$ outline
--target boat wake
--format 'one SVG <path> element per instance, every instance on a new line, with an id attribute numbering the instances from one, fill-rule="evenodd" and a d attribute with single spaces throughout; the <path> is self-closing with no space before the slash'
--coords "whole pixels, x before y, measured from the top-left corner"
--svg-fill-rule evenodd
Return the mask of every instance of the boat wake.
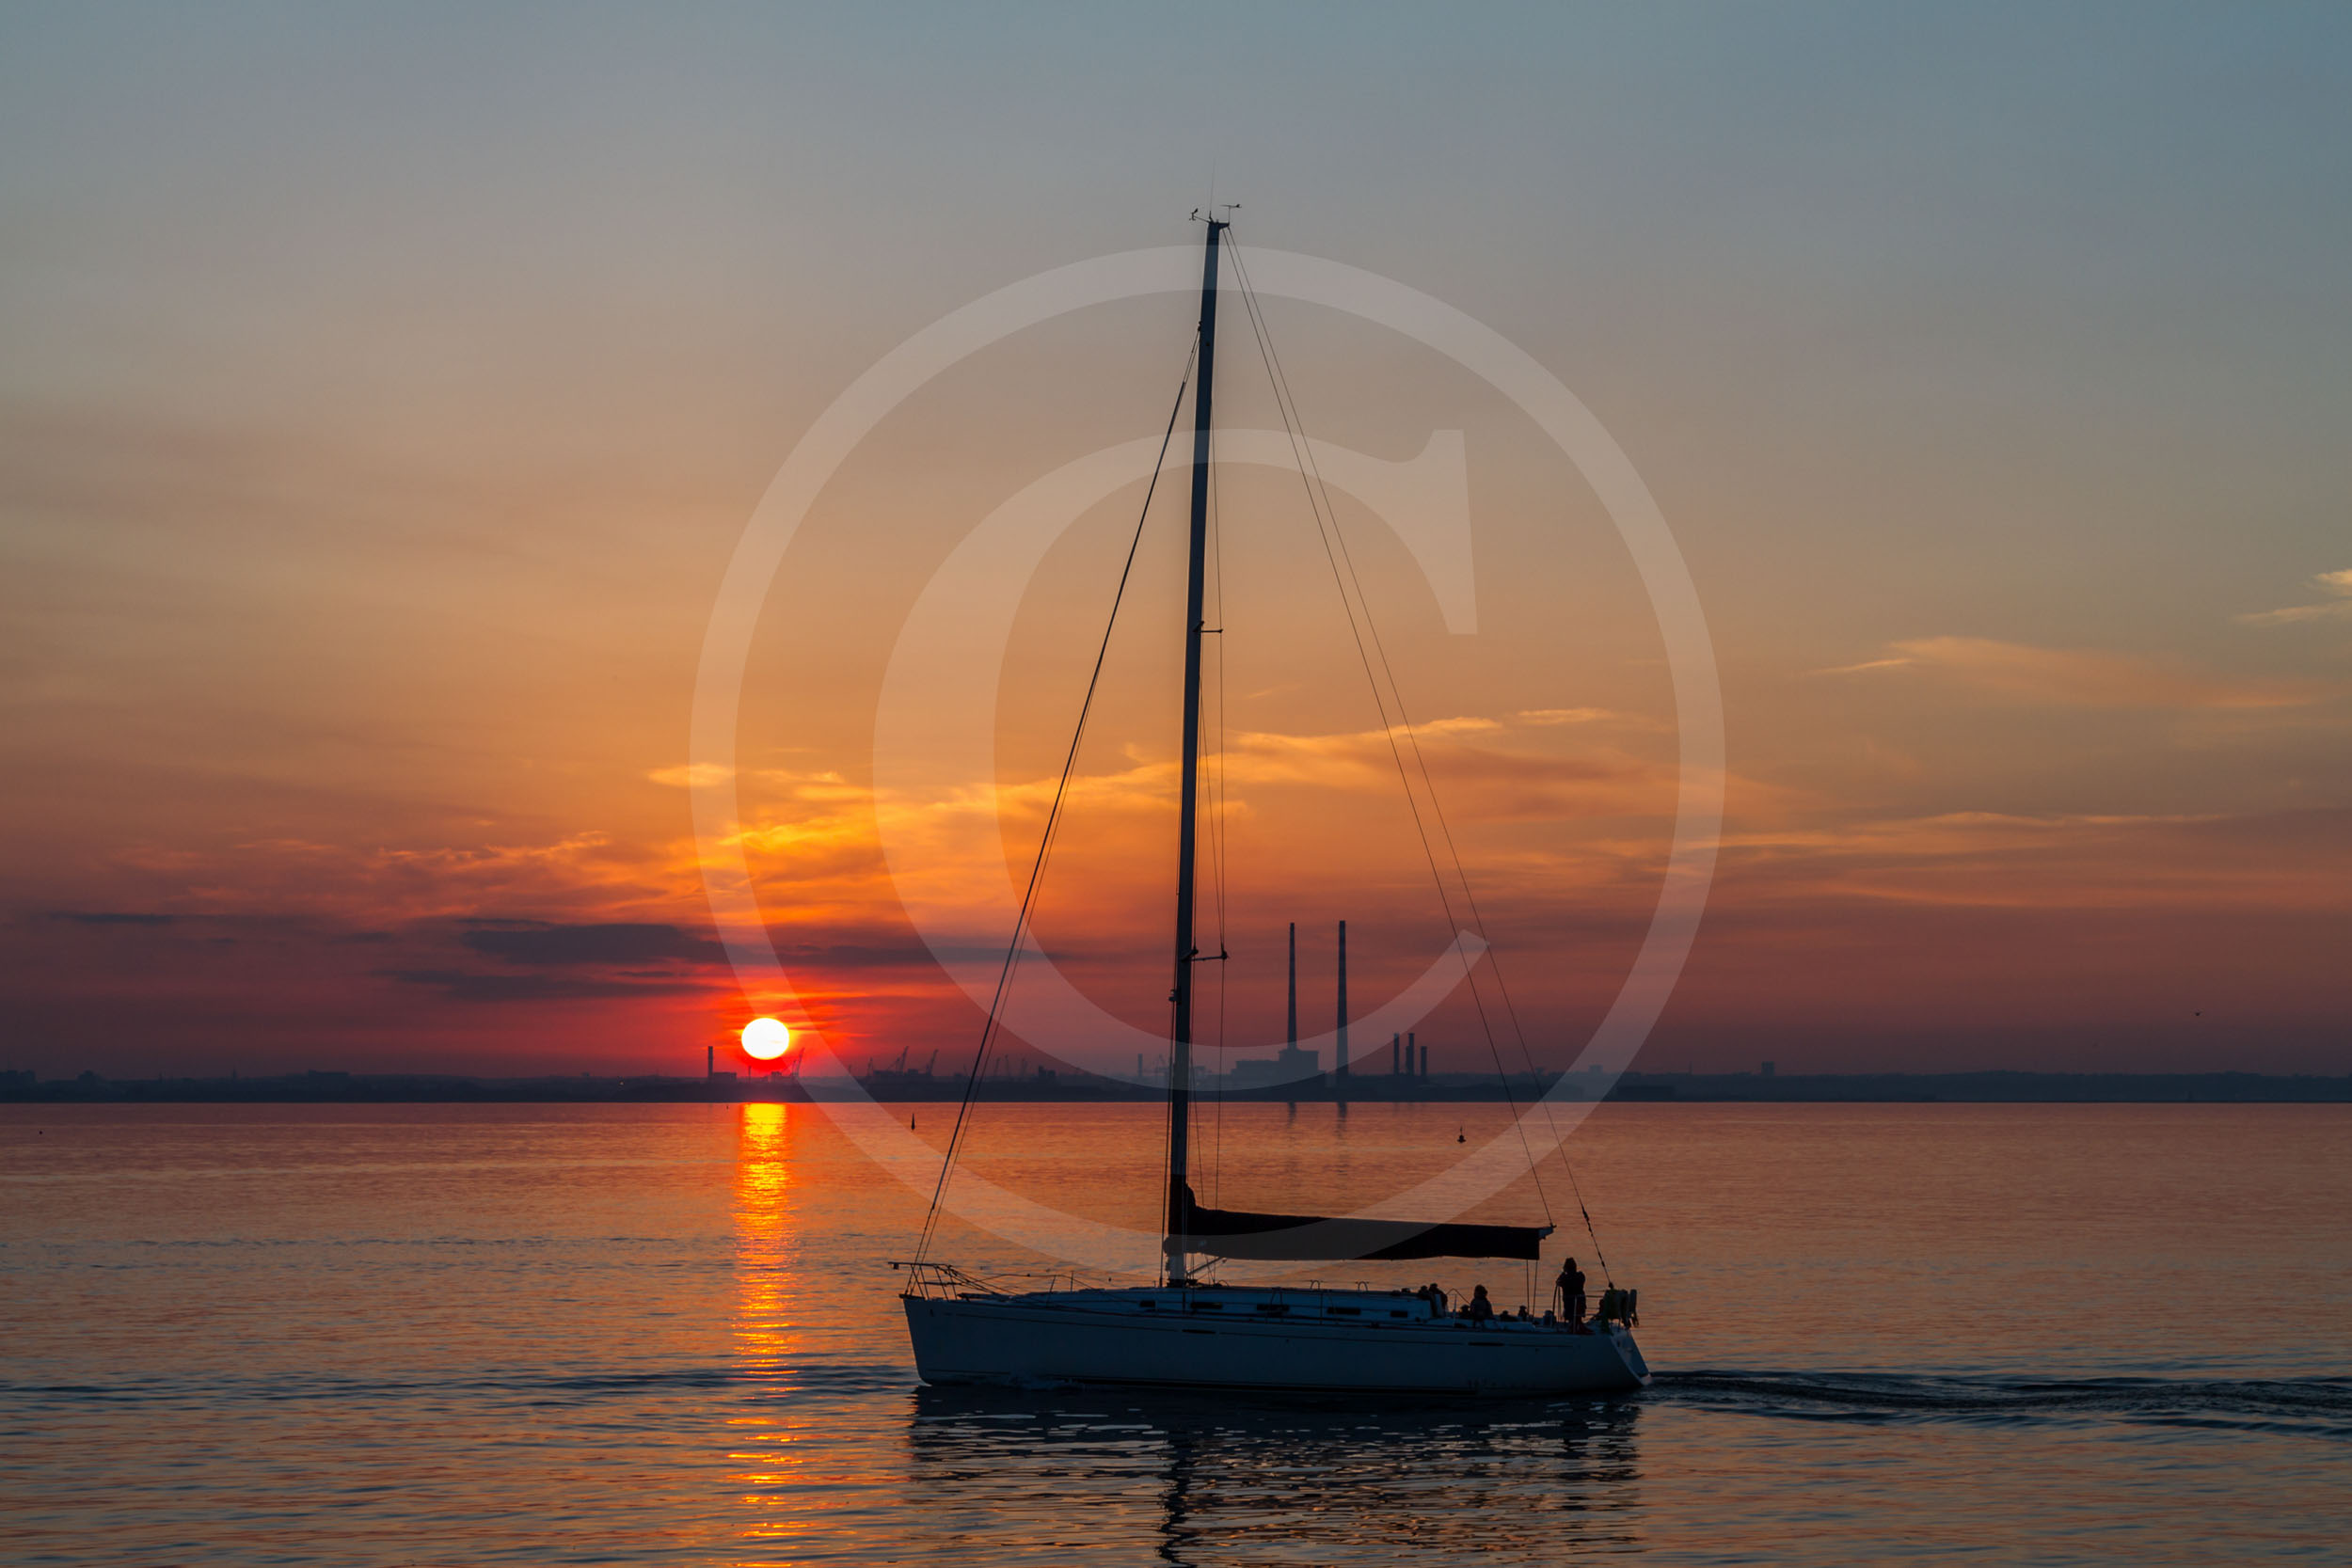
<path id="1" fill-rule="evenodd" d="M 208 1376 L 156 1374 L 103 1382 L 0 1382 L 0 1407 L 59 1408 L 96 1404 L 189 1405 L 467 1399 L 574 1403 L 702 1393 L 728 1393 L 758 1398 L 849 1399 L 903 1392 L 909 1381 L 904 1366 L 892 1362 L 819 1362 L 788 1367 L 751 1369 L 723 1364 L 608 1370 L 548 1370 L 362 1378 L 327 1372 Z"/>
<path id="2" fill-rule="evenodd" d="M 2352 1378 L 2224 1379 L 2127 1377 L 2061 1380 L 1946 1375 L 1778 1372 L 1706 1370 L 1659 1374 L 1646 1399 L 1654 1402 L 1771 1418 L 1836 1422 L 1891 1422 L 1919 1420 L 2105 1424 L 2118 1422 L 2352 1439 Z"/>

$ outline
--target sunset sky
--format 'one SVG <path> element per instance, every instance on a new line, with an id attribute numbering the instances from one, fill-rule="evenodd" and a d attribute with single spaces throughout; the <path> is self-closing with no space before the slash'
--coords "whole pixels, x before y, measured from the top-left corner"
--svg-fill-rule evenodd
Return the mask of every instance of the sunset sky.
<path id="1" fill-rule="evenodd" d="M 696 660 L 730 552 L 793 444 L 866 367 L 947 311 L 1050 266 L 1200 240 L 1190 209 L 1236 200 L 1242 250 L 1327 256 L 1435 295 L 1512 340 L 1584 400 L 1639 469 L 1681 546 L 1720 660 L 1729 753 L 1724 844 L 1697 946 L 1639 1068 L 2352 1071 L 2352 15 L 2339 7 L 2108 7 L 1075 10 L 11 8 L 0 24 L 0 1066 L 60 1075 L 286 1069 L 691 1072 L 755 1011 L 715 942 L 686 788 Z M 1194 302 L 1173 293 L 1078 311 L 977 353 L 888 415 L 819 496 L 770 590 L 744 685 L 734 824 L 799 1003 L 841 1057 L 965 1060 L 981 1019 L 910 922 L 909 897 L 971 911 L 1026 865 L 1143 490 L 1128 485 L 1079 515 L 1017 590 L 987 770 L 944 744 L 877 762 L 877 715 L 901 630 L 955 546 L 1024 486 L 1103 449 L 1160 435 L 1189 344 Z M 1335 310 L 1269 300 L 1266 315 L 1311 436 L 1393 467 L 1408 510 L 1466 482 L 1473 589 L 1450 604 L 1364 496 L 1338 513 L 1538 1060 L 1571 1061 L 1615 991 L 1656 897 L 1676 797 L 1676 708 L 1643 583 L 1593 491 L 1506 399 L 1432 352 Z M 1283 924 L 1300 924 L 1303 1023 L 1328 1026 L 1333 922 L 1347 919 L 1358 1012 L 1398 992 L 1449 938 L 1295 475 L 1239 462 L 1219 470 L 1228 1044 L 1245 1054 L 1279 1036 Z M 1182 475 L 1154 502 L 1038 927 L 1046 951 L 1097 1006 L 1145 1031 L 1164 1017 L 1182 582 Z M 1239 310 L 1220 338 L 1220 424 L 1279 427 Z M 1422 1026 L 1446 1071 L 1488 1061 L 1461 997 Z"/>

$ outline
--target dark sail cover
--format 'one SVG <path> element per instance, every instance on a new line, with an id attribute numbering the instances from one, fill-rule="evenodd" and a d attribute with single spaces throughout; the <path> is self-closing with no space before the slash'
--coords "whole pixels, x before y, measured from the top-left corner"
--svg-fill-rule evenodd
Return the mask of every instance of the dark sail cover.
<path id="1" fill-rule="evenodd" d="M 1199 1206 L 1186 1188 L 1187 1213 L 1179 1228 L 1190 1250 L 1239 1260 L 1402 1260 L 1444 1257 L 1462 1257 L 1538 1259 L 1541 1242 L 1553 1227 L 1451 1223 L 1425 1225 L 1410 1221 L 1371 1220 L 1230 1211 Z"/>

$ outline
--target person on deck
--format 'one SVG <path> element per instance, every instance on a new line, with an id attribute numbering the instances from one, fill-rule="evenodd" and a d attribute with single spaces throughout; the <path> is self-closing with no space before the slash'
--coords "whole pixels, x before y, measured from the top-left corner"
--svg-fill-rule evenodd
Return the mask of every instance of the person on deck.
<path id="1" fill-rule="evenodd" d="M 1578 1267 L 1574 1258 L 1567 1258 L 1564 1262 L 1556 1280 L 1556 1291 L 1563 1304 L 1563 1313 L 1572 1332 L 1581 1332 L 1586 1310 L 1586 1276 Z"/>
<path id="2" fill-rule="evenodd" d="M 1463 1309 L 1463 1316 L 1471 1322 L 1485 1323 L 1494 1318 L 1494 1309 L 1486 1286 L 1481 1284 L 1474 1287 L 1472 1297 Z"/>

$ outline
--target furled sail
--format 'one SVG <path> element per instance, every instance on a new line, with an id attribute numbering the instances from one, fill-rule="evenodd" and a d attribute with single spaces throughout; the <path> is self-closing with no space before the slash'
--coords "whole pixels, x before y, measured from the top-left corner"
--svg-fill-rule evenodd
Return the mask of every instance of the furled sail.
<path id="1" fill-rule="evenodd" d="M 1175 1229 L 1189 1250 L 1223 1258 L 1251 1260 L 1402 1260 L 1444 1257 L 1463 1257 L 1538 1259 L 1540 1243 L 1553 1227 L 1359 1219 L 1231 1211 L 1199 1206 L 1187 1185 L 1184 1190 L 1186 1212 Z"/>

